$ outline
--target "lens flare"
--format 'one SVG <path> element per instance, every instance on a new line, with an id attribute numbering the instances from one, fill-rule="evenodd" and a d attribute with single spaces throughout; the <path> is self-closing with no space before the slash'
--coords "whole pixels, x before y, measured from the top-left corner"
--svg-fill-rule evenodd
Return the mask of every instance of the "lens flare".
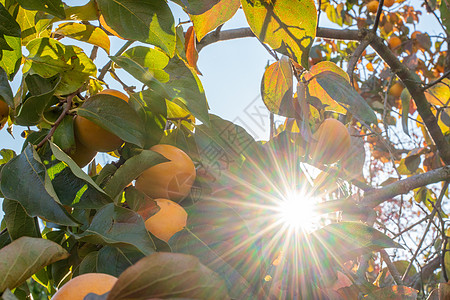
<path id="1" fill-rule="evenodd" d="M 283 224 L 296 230 L 311 231 L 317 226 L 317 221 L 319 217 L 315 210 L 315 207 L 318 202 L 318 199 L 299 194 L 300 193 L 292 193 L 287 197 L 280 201 L 277 208 L 278 216 Z"/>

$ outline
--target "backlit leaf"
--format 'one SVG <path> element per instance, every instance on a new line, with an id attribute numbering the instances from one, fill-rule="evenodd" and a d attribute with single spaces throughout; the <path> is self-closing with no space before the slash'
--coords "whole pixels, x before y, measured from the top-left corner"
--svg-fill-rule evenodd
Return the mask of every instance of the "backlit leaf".
<path id="1" fill-rule="evenodd" d="M 164 70 L 169 74 L 170 79 L 165 85 L 171 98 L 170 100 L 177 99 L 186 105 L 192 114 L 202 122 L 208 126 L 210 123 L 208 112 L 208 106 L 203 86 L 194 69 L 190 67 L 186 62 L 176 55 L 170 61 L 166 68 Z"/>
<path id="2" fill-rule="evenodd" d="M 317 14 L 315 3 L 313 0 L 296 0 L 276 1 L 254 0 L 242 0 L 241 2 L 249 25 L 252 30 L 259 39 L 270 46 L 277 51 L 290 57 L 304 67 L 308 69 L 308 61 L 309 51 L 316 36 Z"/>
<path id="3" fill-rule="evenodd" d="M 68 94 L 77 90 L 89 77 L 96 75 L 96 66 L 88 56 L 79 47 L 61 44 L 60 42 L 49 38 L 38 38 L 28 42 L 27 47 L 29 54 L 26 58 L 23 69 L 23 73 L 37 74 L 45 78 L 49 78 L 57 74 L 61 74 L 61 81 L 58 86 L 56 92 L 58 94 Z"/>
<path id="4" fill-rule="evenodd" d="M 443 106 L 448 105 L 448 104 L 450 97 L 450 79 L 446 78 L 440 82 L 434 85 L 430 88 L 425 91 L 425 95 L 429 103 L 438 106 Z"/>
<path id="5" fill-rule="evenodd" d="M 61 0 L 17 0 L 18 3 L 24 8 L 28 10 L 34 10 L 43 11 L 53 15 L 61 19 L 65 19 L 64 5 L 63 4 Z"/>
<path id="6" fill-rule="evenodd" d="M 185 36 L 185 48 L 186 58 L 188 63 L 191 67 L 195 69 L 198 75 L 202 75 L 197 66 L 198 56 L 198 52 L 196 47 L 196 43 L 197 41 L 193 26 L 192 26 L 187 29 Z"/>
<path id="7" fill-rule="evenodd" d="M 355 90 L 346 79 L 345 79 L 340 75 L 331 71 L 325 71 L 316 75 L 315 78 L 319 84 L 333 100 L 334 100 L 345 106 L 349 111 L 362 120 L 369 123 L 377 123 L 377 118 L 373 110 L 367 103 Z"/>
<path id="8" fill-rule="evenodd" d="M 152 254 L 142 259 L 122 273 L 117 282 L 113 287 L 107 298 L 116 300 L 127 299 L 172 298 L 214 299 L 229 299 L 223 282 L 218 275 L 200 263 L 198 258 L 189 255 L 174 253 L 165 253 L 161 252 Z"/>
<path id="9" fill-rule="evenodd" d="M 272 64 L 265 70 L 261 84 L 261 92 L 263 100 L 267 108 L 272 112 L 276 114 L 288 117 L 295 117 L 295 111 L 293 99 L 293 70 L 290 62 L 288 56 L 283 56 L 280 60 Z"/>
<path id="10" fill-rule="evenodd" d="M 58 34 L 81 41 L 86 42 L 99 47 L 105 50 L 109 55 L 110 47 L 110 41 L 108 35 L 104 31 L 97 27 L 92 25 L 72 22 L 60 23 L 54 33 Z"/>
<path id="11" fill-rule="evenodd" d="M 376 300 L 380 299 L 387 300 L 413 300 L 417 299 L 418 291 L 415 289 L 405 286 L 401 286 L 393 285 L 395 286 L 386 287 L 375 291 L 370 293 L 364 297 L 364 299 L 371 300 Z"/>
<path id="12" fill-rule="evenodd" d="M 151 44 L 159 47 L 170 56 L 174 55 L 176 39 L 174 19 L 171 11 L 165 0 L 143 0 L 139 1 L 125 0 L 116 0 L 114 1 L 106 0 L 97 1 L 100 10 L 107 24 L 118 33 L 121 37 Z"/>
<path id="13" fill-rule="evenodd" d="M 4 69 L 8 75 L 8 79 L 12 80 L 19 69 L 21 65 L 22 56 L 21 39 L 17 37 L 5 36 L 6 41 L 12 50 L 2 50 L 0 53 L 0 67 Z"/>
<path id="14" fill-rule="evenodd" d="M 402 248 L 399 244 L 395 242 L 389 237 L 373 228 L 358 222 L 341 222 L 328 225 L 314 232 L 310 235 L 311 243 L 316 251 L 318 256 L 324 255 L 342 262 L 352 259 L 360 255 L 386 248 Z"/>
<path id="15" fill-rule="evenodd" d="M 48 240 L 40 238 L 22 237 L 1 249 L 0 250 L 0 275 L 0 292 L 4 291 L 7 288 L 12 289 L 23 283 L 35 273 L 44 267 L 54 262 L 67 258 L 70 255 L 60 245 Z"/>
<path id="16" fill-rule="evenodd" d="M 339 67 L 335 63 L 328 61 L 323 61 L 318 63 L 311 67 L 310 71 L 304 73 L 303 78 L 308 82 L 308 86 L 309 94 L 313 97 L 318 98 L 325 107 L 324 109 L 327 111 L 332 111 L 343 114 L 346 112 L 346 109 L 337 103 L 326 91 L 323 87 L 321 87 L 314 76 L 322 72 L 327 71 L 333 72 L 345 79 L 349 83 L 349 78 L 346 72 Z"/>
<path id="17" fill-rule="evenodd" d="M 200 14 L 187 11 L 190 13 L 190 17 L 193 23 L 197 38 L 198 41 L 202 40 L 203 37 L 209 32 L 213 30 L 227 21 L 236 13 L 240 6 L 240 0 L 221 0 L 209 9 Z"/>
<path id="18" fill-rule="evenodd" d="M 145 67 L 141 65 L 132 59 L 128 57 L 124 56 L 115 57 L 111 56 L 110 59 L 119 66 L 138 80 L 143 83 L 147 85 L 151 84 L 155 79 L 156 79 L 162 82 L 166 82 L 169 80 L 169 76 L 166 72 L 159 68 L 153 68 Z"/>

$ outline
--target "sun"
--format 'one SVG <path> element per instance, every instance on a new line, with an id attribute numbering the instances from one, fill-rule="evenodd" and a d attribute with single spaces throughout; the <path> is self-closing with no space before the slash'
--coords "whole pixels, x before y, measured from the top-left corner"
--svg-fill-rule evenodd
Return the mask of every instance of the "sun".
<path id="1" fill-rule="evenodd" d="M 307 232 L 311 231 L 318 225 L 319 215 L 315 210 L 315 208 L 319 200 L 319 199 L 311 196 L 303 195 L 297 192 L 292 192 L 285 198 L 279 201 L 276 209 L 277 213 L 277 217 L 282 224 L 293 229 L 298 230 L 302 230 Z"/>

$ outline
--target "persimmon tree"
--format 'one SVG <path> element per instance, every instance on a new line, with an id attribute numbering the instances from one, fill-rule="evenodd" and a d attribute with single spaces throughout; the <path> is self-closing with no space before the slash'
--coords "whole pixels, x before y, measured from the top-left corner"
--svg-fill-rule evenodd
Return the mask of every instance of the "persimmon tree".
<path id="1" fill-rule="evenodd" d="M 10 149 L 0 150 L 0 188 L 4 213 L 0 234 L 0 291 L 4 299 L 49 298 L 79 274 L 100 273 L 116 276 L 104 295 L 89 294 L 84 299 L 361 299 L 447 299 L 449 263 L 446 205 L 450 158 L 449 132 L 450 62 L 448 54 L 450 7 L 446 1 L 424 1 L 413 6 L 407 1 L 221 0 L 171 0 L 185 11 L 190 20 L 178 25 L 166 0 L 92 0 L 82 6 L 68 6 L 60 0 L 1 0 L 0 11 L 0 122 L 10 133 L 13 126 L 22 126 L 24 141 L 20 154 Z M 197 64 L 202 49 L 211 44 L 239 38 L 257 38 L 272 57 L 261 81 L 261 97 L 271 114 L 270 140 L 257 142 L 244 128 L 210 113 Z M 433 15 L 440 26 L 437 37 L 414 29 L 421 21 L 422 9 Z M 248 27 L 222 30 L 222 26 L 242 8 Z M 108 72 L 127 94 L 111 90 L 104 77 Z M 112 163 L 98 165 L 94 158 L 98 152 L 109 152 Z M 110 53 L 110 38 L 120 38 L 123 45 L 116 54 Z M 108 64 L 99 65 L 97 57 L 99 50 L 108 53 Z M 317 26 L 322 17 L 336 24 L 332 29 Z M 284 124 L 275 127 L 274 114 L 285 119 Z M 128 83 L 120 74 L 129 73 L 135 80 Z M 11 81 L 18 83 L 18 90 L 11 89 Z M 79 290 L 72 280 L 71 290 Z"/>

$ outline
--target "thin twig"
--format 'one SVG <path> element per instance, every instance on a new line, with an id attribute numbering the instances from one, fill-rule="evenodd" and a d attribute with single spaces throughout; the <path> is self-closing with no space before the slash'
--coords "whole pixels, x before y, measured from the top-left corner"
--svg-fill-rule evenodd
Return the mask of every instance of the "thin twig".
<path id="1" fill-rule="evenodd" d="M 450 73 L 450 69 L 449 71 L 447 71 L 438 79 L 428 84 L 424 85 L 423 89 L 424 91 L 439 83 L 444 79 L 449 77 Z"/>
<path id="2" fill-rule="evenodd" d="M 44 145 L 53 135 L 57 128 L 64 118 L 69 111 L 72 105 L 72 101 L 74 97 L 78 94 L 79 90 L 78 90 L 68 96 L 66 102 L 65 106 L 63 110 L 58 118 L 55 122 L 48 134 L 46 135 L 36 147 L 38 149 Z"/>
<path id="3" fill-rule="evenodd" d="M 412 266 L 413 262 L 416 258 L 425 239 L 431 226 L 432 222 L 433 219 L 436 214 L 437 213 L 448 186 L 448 181 L 446 181 L 436 202 L 436 207 L 434 207 L 430 215 L 430 219 L 427 225 L 423 235 L 409 264 L 402 278 L 404 281 L 408 273 Z"/>
<path id="4" fill-rule="evenodd" d="M 100 71 L 100 73 L 98 77 L 99 80 L 102 81 L 107 72 L 111 66 L 112 62 L 111 59 Z M 134 41 L 127 41 L 116 53 L 114 56 L 118 56 L 122 54 Z"/>
<path id="5" fill-rule="evenodd" d="M 363 40 L 357 47 L 354 52 L 351 56 L 349 62 L 348 61 L 347 74 L 348 74 L 350 79 L 350 83 L 351 83 L 353 87 L 353 76 L 354 70 L 356 67 L 356 65 L 364 51 L 370 43 L 370 41 L 368 40 Z"/>
<path id="6" fill-rule="evenodd" d="M 380 249 L 380 254 L 383 260 L 386 264 L 389 271 L 397 284 L 398 285 L 403 285 L 403 281 L 399 272 L 395 266 L 392 262 L 389 256 L 385 250 L 383 248 L 381 251 Z"/>
<path id="7" fill-rule="evenodd" d="M 372 30 L 373 33 L 376 33 L 379 25 L 381 14 L 383 10 L 384 0 L 380 0 L 378 6 L 377 13 L 375 18 L 375 22 L 373 27 Z"/>

